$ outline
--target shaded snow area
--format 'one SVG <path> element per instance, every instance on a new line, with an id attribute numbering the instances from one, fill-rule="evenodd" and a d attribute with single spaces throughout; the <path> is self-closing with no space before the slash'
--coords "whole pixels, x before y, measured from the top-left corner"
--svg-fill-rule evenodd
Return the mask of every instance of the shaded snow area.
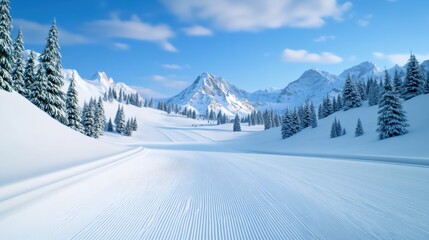
<path id="1" fill-rule="evenodd" d="M 337 113 L 320 121 L 316 129 L 307 129 L 288 139 L 282 141 L 279 128 L 263 131 L 263 127 L 242 125 L 242 132 L 232 132 L 232 123 L 219 126 L 205 120 L 194 120 L 152 109 L 123 105 L 126 117 L 136 117 L 139 129 L 131 138 L 110 132 L 96 140 L 86 137 L 56 122 L 17 94 L 0 91 L 1 126 L 4 126 L 0 135 L 0 239 L 429 239 L 429 150 L 424 142 L 429 136 L 428 122 L 429 116 L 425 111 L 429 96 L 420 96 L 405 102 L 404 108 L 408 113 L 410 126 L 408 134 L 381 141 L 376 138 L 376 108 L 365 107 Z M 329 139 L 330 127 L 335 116 L 347 130 L 346 136 Z M 358 138 L 353 136 L 358 116 L 361 118 L 365 134 Z M 106 116 L 113 118 L 118 107 L 117 103 L 105 103 Z"/>

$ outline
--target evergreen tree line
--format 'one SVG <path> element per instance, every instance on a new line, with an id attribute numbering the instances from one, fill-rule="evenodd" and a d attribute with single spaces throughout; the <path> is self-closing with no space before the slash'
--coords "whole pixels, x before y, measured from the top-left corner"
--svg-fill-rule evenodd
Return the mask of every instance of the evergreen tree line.
<path id="1" fill-rule="evenodd" d="M 248 116 L 249 122 L 249 126 L 262 125 L 264 124 L 264 120 L 263 113 L 262 111 L 255 111 L 255 110 Z"/>
<path id="2" fill-rule="evenodd" d="M 110 87 L 104 94 L 103 99 L 105 101 L 113 102 L 114 99 L 120 103 L 124 103 L 128 105 L 130 104 L 138 107 L 142 107 L 143 105 L 143 101 L 139 94 L 140 93 L 130 94 L 126 94 L 121 88 L 118 94 L 114 87 Z"/>
<path id="3" fill-rule="evenodd" d="M 330 137 L 333 138 L 339 137 L 344 135 L 346 134 L 346 130 L 341 125 L 340 120 L 337 120 L 335 117 L 333 124 L 332 122 Z"/>
<path id="4" fill-rule="evenodd" d="M 107 124 L 106 130 L 109 132 L 113 132 L 115 129 L 117 133 L 123 134 L 127 136 L 132 136 L 132 131 L 137 131 L 138 127 L 137 121 L 136 117 L 132 118 L 130 118 L 126 120 L 125 113 L 123 107 L 123 106 L 118 105 L 118 108 L 113 123 L 111 118 L 110 118 Z"/>
<path id="5" fill-rule="evenodd" d="M 282 139 L 285 139 L 294 135 L 295 134 L 308 127 L 312 127 L 313 128 L 317 127 L 317 119 L 316 112 L 314 106 L 312 102 L 307 102 L 307 103 L 293 110 L 286 109 L 286 111 L 282 119 L 281 130 Z"/>
<path id="6" fill-rule="evenodd" d="M 102 98 L 100 96 L 97 103 L 96 98 L 91 98 L 88 103 L 85 102 L 82 110 L 81 125 L 82 125 L 81 132 L 90 137 L 97 138 L 103 135 L 106 127 L 106 122 Z M 78 130 L 79 128 L 78 124 L 74 124 L 76 125 L 70 126 L 74 129 Z"/>

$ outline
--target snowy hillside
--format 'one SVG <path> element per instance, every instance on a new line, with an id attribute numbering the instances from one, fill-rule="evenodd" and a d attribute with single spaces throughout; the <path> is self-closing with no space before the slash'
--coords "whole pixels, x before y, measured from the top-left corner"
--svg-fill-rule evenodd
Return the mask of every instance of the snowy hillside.
<path id="1" fill-rule="evenodd" d="M 253 107 L 246 98 L 250 94 L 245 91 L 238 88 L 224 79 L 208 73 L 202 73 L 193 83 L 193 84 L 167 101 L 176 104 L 177 104 L 183 108 L 186 107 L 194 109 L 201 115 L 206 114 L 208 109 L 214 110 L 216 113 L 220 110 L 227 115 L 232 116 L 239 112 L 242 115 L 251 113 L 254 109 Z"/>
<path id="2" fill-rule="evenodd" d="M 4 114 L 0 119 L 0 125 L 5 127 L 2 131 L 0 141 L 3 147 L 0 156 L 0 185 L 6 183 L 55 171 L 61 169 L 70 167 L 114 155 L 116 153 L 122 152 L 131 148 L 110 144 L 87 137 L 63 125 L 36 107 L 25 98 L 15 92 L 11 93 L 0 91 L 0 108 Z"/>
<path id="3" fill-rule="evenodd" d="M 429 153 L 426 142 L 429 137 L 429 128 L 426 127 L 429 120 L 429 114 L 420 110 L 425 109 L 429 100 L 429 95 L 422 95 L 404 102 L 404 109 L 407 113 L 408 120 L 410 125 L 408 133 L 402 136 L 390 138 L 380 141 L 376 132 L 377 126 L 377 118 L 378 106 L 368 107 L 368 103 L 365 101 L 363 107 L 353 109 L 346 111 L 339 111 L 323 119 L 318 121 L 318 127 L 305 129 L 298 134 L 284 140 L 281 139 L 280 127 L 261 132 L 258 132 L 239 141 L 240 142 L 245 140 L 249 142 L 246 149 L 250 150 L 288 154 L 296 154 L 305 156 L 324 155 L 333 157 L 358 156 L 362 156 L 366 159 L 388 159 L 392 158 L 399 161 L 401 158 L 413 161 L 412 159 L 424 159 L 425 164 L 429 164 Z M 330 138 L 330 131 L 334 118 L 339 119 L 346 130 L 347 135 L 336 138 Z M 360 118 L 362 122 L 365 134 L 359 137 L 355 137 L 354 134 L 358 118 Z"/>

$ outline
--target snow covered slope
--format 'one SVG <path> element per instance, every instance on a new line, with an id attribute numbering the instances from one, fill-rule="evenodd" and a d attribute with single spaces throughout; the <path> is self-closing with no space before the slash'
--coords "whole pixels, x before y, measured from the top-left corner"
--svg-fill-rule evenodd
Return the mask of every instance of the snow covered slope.
<path id="1" fill-rule="evenodd" d="M 238 88 L 224 79 L 208 73 L 202 73 L 193 83 L 193 84 L 175 96 L 169 99 L 168 101 L 181 106 L 194 109 L 201 115 L 206 113 L 208 109 L 213 109 L 216 113 L 220 110 L 230 116 L 236 115 L 234 113 L 247 114 L 254 110 L 253 106 L 248 101 L 246 97 L 250 94 L 245 91 Z"/>
<path id="2" fill-rule="evenodd" d="M 0 125 L 4 126 L 0 135 L 0 142 L 2 146 L 0 153 L 0 185 L 10 182 L 35 176 L 104 158 L 129 149 L 129 147 L 125 147 L 109 144 L 105 142 L 87 137 L 61 124 L 39 109 L 22 96 L 15 92 L 9 93 L 2 90 L 0 93 L 0 107 L 2 114 L 0 121 Z"/>
<path id="3" fill-rule="evenodd" d="M 316 129 L 308 128 L 293 136 L 284 140 L 281 139 L 280 128 L 274 128 L 267 131 L 258 132 L 237 142 L 245 141 L 249 142 L 246 148 L 266 152 L 285 153 L 302 155 L 335 156 L 343 157 L 346 156 L 364 156 L 365 159 L 382 159 L 391 157 L 395 159 L 417 159 L 424 160 L 429 166 L 429 152 L 426 141 L 429 137 L 429 128 L 426 126 L 429 121 L 429 114 L 421 110 L 426 108 L 429 101 L 429 95 L 422 95 L 404 102 L 404 109 L 407 113 L 407 117 L 410 125 L 408 133 L 404 135 L 387 139 L 381 141 L 378 139 L 377 126 L 377 116 L 378 106 L 368 107 L 367 102 L 364 102 L 364 106 L 346 111 L 339 111 L 319 121 Z M 330 138 L 330 130 L 334 118 L 340 120 L 342 125 L 347 131 L 347 135 L 336 138 Z M 358 118 L 361 119 L 365 134 L 359 137 L 355 137 L 354 133 Z"/>

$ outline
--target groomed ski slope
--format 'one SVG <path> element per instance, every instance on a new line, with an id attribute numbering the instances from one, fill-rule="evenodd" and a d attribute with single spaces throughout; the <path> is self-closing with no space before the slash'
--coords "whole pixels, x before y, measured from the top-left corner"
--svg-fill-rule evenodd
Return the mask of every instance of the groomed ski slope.
<path id="1" fill-rule="evenodd" d="M 125 105 L 125 115 L 136 116 L 139 121 L 139 130 L 132 138 L 109 134 L 97 141 L 107 147 L 114 146 L 131 151 L 125 156 L 91 168 L 81 169 L 84 164 L 72 174 L 70 168 L 59 169 L 52 173 L 65 177 L 51 182 L 49 174 L 36 175 L 27 179 L 0 186 L 0 196 L 5 188 L 14 189 L 14 185 L 28 186 L 28 190 L 0 202 L 0 239 L 7 239 L 425 239 L 429 238 L 429 168 L 422 164 L 393 163 L 389 161 L 367 161 L 360 159 L 350 159 L 297 156 L 263 153 L 260 127 L 242 126 L 243 132 L 233 134 L 231 125 L 215 126 L 203 121 L 193 120 L 167 114 L 151 109 L 140 109 Z M 37 178 L 45 178 L 45 184 L 33 189 L 29 186 Z M 117 104 L 107 104 L 106 109 L 107 116 L 113 116 Z M 85 164 L 94 164 L 107 158 L 101 157 Z M 274 133 L 266 132 L 266 140 L 275 138 Z M 424 158 L 422 149 L 419 157 Z M 262 149 L 256 148 L 258 142 Z M 255 151 L 249 150 L 250 145 Z"/>

